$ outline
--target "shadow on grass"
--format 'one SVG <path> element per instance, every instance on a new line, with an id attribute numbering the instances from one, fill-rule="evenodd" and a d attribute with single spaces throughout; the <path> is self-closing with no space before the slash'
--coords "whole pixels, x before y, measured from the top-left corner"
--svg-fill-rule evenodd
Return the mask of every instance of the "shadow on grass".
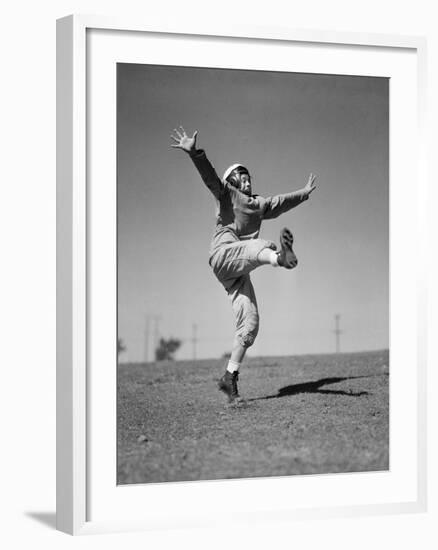
<path id="1" fill-rule="evenodd" d="M 368 378 L 368 376 L 354 376 L 352 377 L 334 377 L 326 378 L 316 381 L 290 385 L 283 387 L 278 390 L 277 394 L 248 399 L 247 401 L 253 401 L 273 399 L 305 393 L 315 393 L 333 395 L 342 395 L 352 397 L 358 397 L 370 394 L 366 391 L 362 391 L 358 392 L 338 390 L 330 390 L 320 389 L 324 386 L 341 382 L 352 379 L 364 378 Z"/>

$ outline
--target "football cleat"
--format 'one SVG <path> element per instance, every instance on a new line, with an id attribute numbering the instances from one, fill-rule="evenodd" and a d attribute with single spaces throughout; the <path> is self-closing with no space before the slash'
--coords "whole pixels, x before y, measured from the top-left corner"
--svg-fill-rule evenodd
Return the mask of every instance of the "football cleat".
<path id="1" fill-rule="evenodd" d="M 281 249 L 278 254 L 278 258 L 277 260 L 279 265 L 287 269 L 291 269 L 295 268 L 298 263 L 297 257 L 293 251 L 293 241 L 294 241 L 292 232 L 288 228 L 283 228 L 280 234 L 280 241 Z"/>
<path id="2" fill-rule="evenodd" d="M 228 396 L 229 402 L 235 401 L 239 396 L 237 384 L 238 378 L 238 371 L 231 373 L 227 370 L 223 377 L 219 381 L 218 385 L 220 390 Z"/>

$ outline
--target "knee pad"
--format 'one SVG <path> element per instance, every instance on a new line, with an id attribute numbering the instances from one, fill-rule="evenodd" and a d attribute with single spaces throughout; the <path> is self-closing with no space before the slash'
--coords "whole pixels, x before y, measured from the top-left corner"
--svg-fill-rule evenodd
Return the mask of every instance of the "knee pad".
<path id="1" fill-rule="evenodd" d="M 242 326 L 238 327 L 238 331 L 239 339 L 242 345 L 247 348 L 253 345 L 258 333 L 259 329 L 259 316 L 257 312 L 252 312 L 247 315 L 243 321 Z"/>

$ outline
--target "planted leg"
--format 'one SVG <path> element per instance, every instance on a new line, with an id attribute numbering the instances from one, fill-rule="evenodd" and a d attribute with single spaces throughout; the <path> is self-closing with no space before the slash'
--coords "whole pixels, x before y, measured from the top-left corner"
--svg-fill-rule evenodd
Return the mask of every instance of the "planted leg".
<path id="1" fill-rule="evenodd" d="M 228 397 L 230 402 L 239 397 L 238 389 L 237 385 L 239 369 L 248 348 L 253 344 L 258 333 L 259 325 L 259 317 L 257 303 L 253 286 L 248 274 L 238 279 L 233 287 L 229 290 L 229 294 L 232 304 L 236 325 L 231 356 L 225 373 L 219 383 L 219 387 Z"/>

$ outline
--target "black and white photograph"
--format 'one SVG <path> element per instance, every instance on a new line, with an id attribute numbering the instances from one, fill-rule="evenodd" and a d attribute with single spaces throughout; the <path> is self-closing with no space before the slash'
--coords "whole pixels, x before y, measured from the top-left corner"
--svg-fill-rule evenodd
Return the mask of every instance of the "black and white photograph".
<path id="1" fill-rule="evenodd" d="M 219 3 L 191 2 L 25 2 L 4 6 L 2 120 L 4 133 L 2 223 L 4 265 L 2 271 L 3 351 L 2 392 L 2 548 L 58 550 L 77 545 L 86 550 L 102 542 L 108 550 L 128 544 L 129 548 L 220 550 L 228 546 L 245 549 L 370 550 L 388 542 L 399 550 L 435 548 L 438 517 L 437 363 L 438 299 L 437 284 L 438 186 L 435 181 L 438 71 L 436 4 L 429 0 L 403 5 L 392 0 L 372 3 L 225 0 Z"/>
<path id="2" fill-rule="evenodd" d="M 389 323 L 389 79 L 381 77 L 117 63 L 117 481 L 118 485 L 380 471 L 389 470 L 389 393 L 390 371 Z"/>

